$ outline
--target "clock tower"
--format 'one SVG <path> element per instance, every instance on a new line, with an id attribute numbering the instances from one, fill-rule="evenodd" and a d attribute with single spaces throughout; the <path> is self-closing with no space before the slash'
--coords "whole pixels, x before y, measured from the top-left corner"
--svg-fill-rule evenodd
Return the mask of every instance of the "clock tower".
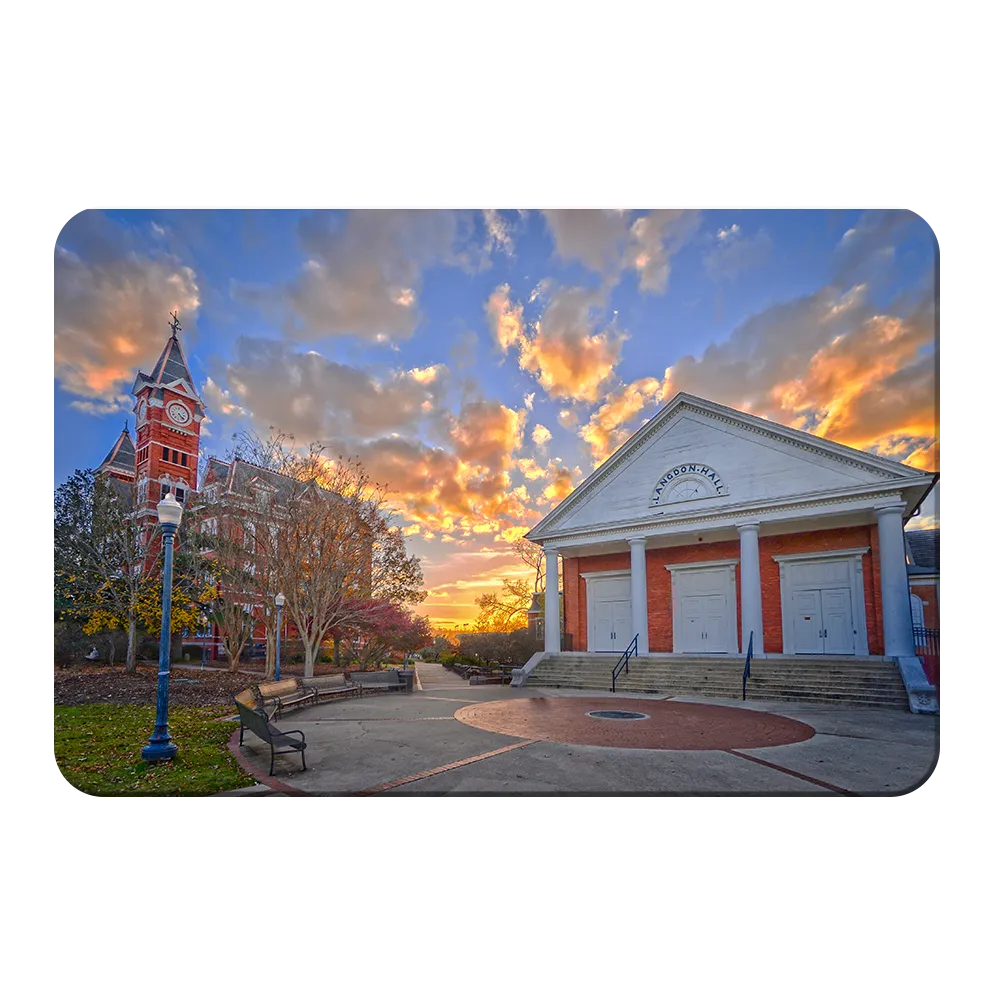
<path id="1" fill-rule="evenodd" d="M 139 503 L 155 516 L 155 506 L 167 492 L 172 492 L 185 507 L 197 486 L 200 426 L 206 412 L 198 396 L 177 335 L 181 328 L 175 312 L 170 323 L 171 334 L 151 374 L 138 372 L 132 390 L 136 423 L 135 474 Z"/>

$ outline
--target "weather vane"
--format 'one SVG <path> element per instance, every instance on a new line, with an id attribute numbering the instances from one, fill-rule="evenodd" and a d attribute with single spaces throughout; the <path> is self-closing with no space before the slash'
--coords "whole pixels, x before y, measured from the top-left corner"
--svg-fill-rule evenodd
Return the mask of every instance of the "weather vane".
<path id="1" fill-rule="evenodd" d="M 178 319 L 176 310 L 170 314 L 172 317 L 172 322 L 168 324 L 172 331 L 172 336 L 176 339 L 177 334 L 182 328 Z"/>

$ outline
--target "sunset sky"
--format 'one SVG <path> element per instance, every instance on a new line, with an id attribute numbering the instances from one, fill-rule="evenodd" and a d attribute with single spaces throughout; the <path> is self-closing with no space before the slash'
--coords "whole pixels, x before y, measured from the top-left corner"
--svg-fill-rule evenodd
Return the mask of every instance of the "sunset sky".
<path id="1" fill-rule="evenodd" d="M 223 455 L 240 427 L 281 428 L 302 444 L 321 441 L 329 454 L 359 455 L 373 476 L 389 485 L 412 551 L 421 557 L 429 596 L 420 611 L 449 628 L 474 618 L 473 598 L 524 572 L 509 546 L 680 389 L 921 468 L 938 470 L 935 240 L 928 226 L 912 213 L 841 211 L 485 211 L 416 212 L 90 211 L 74 217 L 59 234 L 55 256 L 55 480 L 100 463 L 126 420 L 134 432 L 129 391 L 136 368 L 151 369 L 168 334 L 168 312 L 179 310 L 182 344 L 208 412 L 201 439 L 204 453 Z M 936 524 L 936 490 L 916 526 Z"/>

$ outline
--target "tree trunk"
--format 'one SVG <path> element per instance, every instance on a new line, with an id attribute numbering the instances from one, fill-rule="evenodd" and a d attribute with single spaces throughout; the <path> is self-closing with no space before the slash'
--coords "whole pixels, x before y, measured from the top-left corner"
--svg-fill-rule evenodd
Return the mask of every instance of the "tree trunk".
<path id="1" fill-rule="evenodd" d="M 339 652 L 340 644 L 340 640 L 339 636 L 334 638 L 334 662 L 335 672 L 340 672 L 340 656 Z"/>
<path id="2" fill-rule="evenodd" d="M 133 612 L 128 619 L 128 637 L 126 654 L 125 669 L 126 673 L 132 674 L 136 672 L 136 619 Z"/>
<path id="3" fill-rule="evenodd" d="M 304 656 L 304 666 L 303 673 L 305 678 L 311 678 L 314 674 L 314 665 L 320 643 L 310 638 L 303 636 Z"/>

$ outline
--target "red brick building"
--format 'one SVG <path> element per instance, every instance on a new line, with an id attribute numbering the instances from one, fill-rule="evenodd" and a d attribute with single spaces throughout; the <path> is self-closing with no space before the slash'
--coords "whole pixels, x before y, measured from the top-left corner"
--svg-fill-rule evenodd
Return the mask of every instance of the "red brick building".
<path id="1" fill-rule="evenodd" d="M 186 519 L 196 518 L 197 528 L 210 535 L 219 532 L 219 517 L 236 522 L 236 533 L 245 540 L 249 561 L 261 557 L 264 546 L 254 544 L 273 524 L 272 512 L 293 496 L 318 488 L 240 460 L 226 462 L 212 457 L 207 460 L 203 482 L 199 483 L 200 428 L 207 411 L 198 395 L 177 334 L 180 327 L 175 316 L 171 334 L 150 375 L 138 371 L 132 390 L 137 435 L 134 442 L 126 426 L 97 470 L 135 489 L 141 515 L 148 520 L 150 533 L 156 531 L 156 505 L 170 491 L 185 508 Z M 223 642 L 216 627 L 206 627 L 184 641 L 202 647 L 208 659 L 223 658 Z M 259 620 L 254 629 L 253 643 L 264 643 L 267 628 Z M 298 635 L 287 617 L 282 622 L 283 641 Z M 360 592 L 370 588 L 370 558 L 368 575 L 356 580 Z M 266 608 L 263 615 L 270 620 L 274 608 Z"/>
<path id="2" fill-rule="evenodd" d="M 897 660 L 908 692 L 928 686 L 916 654 L 903 527 L 935 484 L 937 476 L 681 392 L 526 535 L 546 553 L 546 591 L 558 589 L 558 559 L 562 559 L 565 623 L 546 613 L 546 654 L 560 654 L 560 632 L 574 636 L 574 652 L 618 654 L 634 643 L 639 656 L 703 655 L 742 657 L 752 634 L 755 657 L 833 656 Z"/>

